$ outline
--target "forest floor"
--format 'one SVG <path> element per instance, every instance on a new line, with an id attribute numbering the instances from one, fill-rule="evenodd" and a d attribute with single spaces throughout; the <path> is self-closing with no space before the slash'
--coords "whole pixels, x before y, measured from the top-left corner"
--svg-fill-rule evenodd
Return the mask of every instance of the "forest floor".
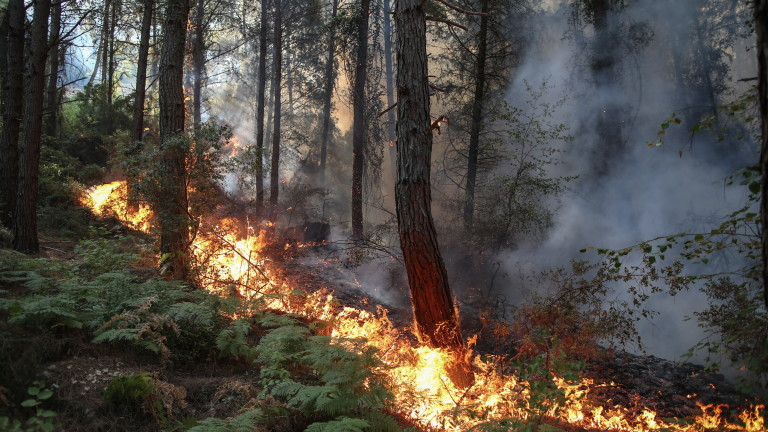
<path id="1" fill-rule="evenodd" d="M 178 431 L 190 429 L 201 419 L 210 418 L 228 419 L 257 408 L 275 414 L 251 430 L 286 432 L 302 430 L 316 418 L 291 415 L 285 401 L 261 395 L 259 364 L 237 358 L 222 358 L 213 346 L 203 355 L 164 361 L 150 353 L 138 351 L 128 343 L 93 344 L 93 332 L 83 329 L 57 327 L 46 329 L 21 327 L 9 321 L 11 312 L 0 307 L 0 368 L 9 382 L 0 382 L 0 417 L 29 418 L 35 407 L 19 408 L 18 401 L 24 398 L 25 389 L 35 380 L 42 380 L 55 396 L 41 404 L 56 413 L 55 430 L 78 432 L 115 431 Z M 680 364 L 648 356 L 615 353 L 587 364 L 584 375 L 603 382 L 613 382 L 592 394 L 606 404 L 620 404 L 640 410 L 650 406 L 666 417 L 690 417 L 696 414 L 698 407 L 689 395 L 695 394 L 702 403 L 728 403 L 732 406 L 744 406 L 749 402 L 719 375 L 706 373 L 700 366 Z M 295 249 L 289 254 L 286 247 L 276 247 L 272 261 L 291 284 L 309 292 L 324 289 L 333 290 L 337 301 L 344 305 L 374 311 L 381 302 L 381 297 L 367 292 L 356 281 L 354 272 L 340 263 L 338 248 L 330 247 Z M 121 376 L 138 376 L 142 374 L 149 376 L 155 388 L 151 397 L 125 404 L 110 402 L 104 395 L 109 383 Z M 74 241 L 42 235 L 43 256 L 52 262 L 77 263 Z M 394 302 L 386 305 L 389 318 L 395 326 L 404 328 L 410 324 L 410 310 L 403 301 L 408 295 L 402 291 L 387 294 Z M 23 286 L 0 274 L 0 298 L 13 299 L 27 295 Z M 130 271 L 144 279 L 160 276 L 156 268 L 136 267 Z M 125 231 L 111 221 L 105 225 L 106 238 Z M 477 348 L 486 351 L 504 349 L 488 340 L 481 340 Z M 390 413 L 402 427 L 420 430 L 397 414 Z M 462 319 L 471 325 L 478 322 L 478 317 L 469 311 Z M 550 426 L 540 430 L 581 430 L 568 426 Z M 511 352 L 493 352 L 498 355 L 511 355 Z"/>

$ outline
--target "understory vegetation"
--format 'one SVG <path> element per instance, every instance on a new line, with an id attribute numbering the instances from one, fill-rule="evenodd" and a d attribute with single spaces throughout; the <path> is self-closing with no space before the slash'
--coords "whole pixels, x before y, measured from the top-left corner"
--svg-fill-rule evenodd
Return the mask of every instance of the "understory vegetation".
<path id="1" fill-rule="evenodd" d="M 26 420 L 14 430 L 34 430 L 43 421 L 70 429 L 80 420 L 56 395 L 55 387 L 23 393 L 48 365 L 71 355 L 68 351 L 89 351 L 82 344 L 104 344 L 116 351 L 139 356 L 138 364 L 149 363 L 153 372 L 127 373 L 116 376 L 103 388 L 91 389 L 104 399 L 94 408 L 118 417 L 127 416 L 154 429 L 208 431 L 252 430 L 256 420 L 266 430 L 354 431 L 361 430 L 401 430 L 397 422 L 388 413 L 390 396 L 374 371 L 381 366 L 362 341 L 344 340 L 321 335 L 323 326 L 294 316 L 267 311 L 262 305 L 246 302 L 237 296 L 223 297 L 177 283 L 136 274 L 136 257 L 118 250 L 128 241 L 120 237 L 85 241 L 76 249 L 77 259 L 67 261 L 29 257 L 7 250 L 0 251 L 0 269 L 2 328 L 2 369 L 3 425 L 13 424 L 9 418 Z M 223 368 L 246 369 L 255 373 L 250 379 L 259 389 L 230 388 L 227 400 L 232 401 L 235 416 L 226 421 L 220 418 L 194 419 L 185 408 L 185 395 L 174 385 L 164 381 L 164 376 L 201 363 L 220 363 Z M 35 402 L 11 403 L 29 396 L 36 396 Z M 52 413 L 62 411 L 60 421 Z M 97 266 L 92 257 L 102 257 Z M 65 383 L 51 383 L 58 388 Z M 37 405 L 46 405 L 42 412 Z"/>

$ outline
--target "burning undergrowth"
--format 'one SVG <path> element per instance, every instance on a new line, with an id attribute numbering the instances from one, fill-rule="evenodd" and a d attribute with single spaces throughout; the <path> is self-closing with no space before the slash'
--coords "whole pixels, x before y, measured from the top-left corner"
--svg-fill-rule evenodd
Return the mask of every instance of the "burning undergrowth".
<path id="1" fill-rule="evenodd" d="M 471 360 L 476 382 L 468 388 L 460 388 L 451 383 L 447 371 L 454 360 L 448 352 L 421 345 L 399 317 L 394 325 L 389 310 L 365 300 L 346 303 L 344 294 L 338 295 L 326 287 L 321 278 L 300 287 L 278 263 L 270 260 L 267 249 L 275 248 L 273 227 L 247 224 L 233 219 L 222 219 L 215 221 L 201 221 L 190 249 L 195 259 L 197 284 L 214 293 L 234 293 L 258 307 L 299 315 L 302 319 L 324 322 L 322 333 L 330 343 L 374 353 L 376 363 L 372 367 L 392 396 L 393 410 L 426 430 L 506 430 L 510 428 L 537 429 L 544 421 L 572 429 L 631 431 L 644 430 L 702 431 L 711 429 L 757 431 L 764 430 L 764 410 L 762 406 L 754 406 L 739 412 L 720 405 L 698 403 L 697 413 L 687 411 L 684 419 L 667 417 L 671 411 L 666 408 L 660 415 L 640 397 L 623 400 L 610 391 L 617 384 L 581 377 L 582 364 L 572 360 L 561 350 L 544 350 L 514 359 L 491 353 L 474 355 Z M 114 183 L 92 189 L 84 203 L 98 214 L 112 214 L 136 229 L 147 230 L 148 213 L 139 215 L 120 205 L 125 198 L 123 185 Z M 116 204 L 104 206 L 105 200 L 111 200 Z M 687 400 L 696 401 L 696 395 L 688 395 Z"/>

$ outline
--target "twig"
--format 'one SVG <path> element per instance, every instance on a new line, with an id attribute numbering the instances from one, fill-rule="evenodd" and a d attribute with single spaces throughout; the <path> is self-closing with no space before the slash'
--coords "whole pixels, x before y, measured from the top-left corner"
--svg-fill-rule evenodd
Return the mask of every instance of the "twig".
<path id="1" fill-rule="evenodd" d="M 427 21 L 431 21 L 444 23 L 461 29 L 468 32 L 468 28 L 457 23 L 449 20 L 432 16 L 427 16 L 426 19 Z"/>
<path id="2" fill-rule="evenodd" d="M 68 252 L 58 249 L 46 246 L 41 246 L 42 248 L 51 250 L 66 254 Z"/>
<path id="3" fill-rule="evenodd" d="M 395 103 L 377 115 L 377 118 L 382 116 L 393 109 L 397 106 L 397 103 Z"/>
<path id="4" fill-rule="evenodd" d="M 480 16 L 490 16 L 490 14 L 489 13 L 479 12 L 470 11 L 462 9 L 456 6 L 451 4 L 444 0 L 434 0 L 442 4 L 449 8 L 461 13 L 469 15 Z"/>

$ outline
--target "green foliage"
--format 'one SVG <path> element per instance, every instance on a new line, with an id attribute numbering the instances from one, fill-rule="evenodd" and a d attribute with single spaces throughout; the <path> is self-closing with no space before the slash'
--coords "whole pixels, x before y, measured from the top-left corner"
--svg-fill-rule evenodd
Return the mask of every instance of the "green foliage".
<path id="1" fill-rule="evenodd" d="M 104 396 L 106 400 L 115 405 L 140 405 L 155 392 L 156 387 L 151 378 L 147 373 L 138 374 L 122 375 L 115 378 L 108 383 Z"/>
<path id="2" fill-rule="evenodd" d="M 35 381 L 32 386 L 28 387 L 27 392 L 30 397 L 22 402 L 21 406 L 27 408 L 35 408 L 35 414 L 23 422 L 17 419 L 11 419 L 7 417 L 0 417 L 0 430 L 11 432 L 53 432 L 58 426 L 55 417 L 58 416 L 56 412 L 42 408 L 42 404 L 53 396 L 53 391 L 49 389 L 43 381 Z"/>
<path id="3" fill-rule="evenodd" d="M 163 143 L 163 147 L 146 145 L 140 142 L 122 144 L 118 149 L 114 160 L 126 173 L 139 200 L 154 203 L 167 198 L 162 196 L 163 185 L 167 180 L 167 169 L 162 165 L 164 151 L 173 149 L 185 155 L 186 177 L 190 215 L 194 217 L 209 213 L 211 208 L 215 207 L 219 197 L 220 185 L 226 167 L 222 161 L 224 148 L 228 145 L 233 135 L 231 129 L 227 126 L 208 121 L 190 136 L 183 135 L 175 137 Z"/>
<path id="4" fill-rule="evenodd" d="M 75 106 L 63 112 L 69 117 L 65 124 L 73 126 L 71 130 L 64 130 L 65 134 L 79 135 L 83 138 L 90 139 L 98 139 L 102 136 L 111 135 L 119 129 L 128 130 L 131 126 L 133 101 L 131 97 L 116 95 L 112 98 L 112 104 L 108 102 L 105 84 L 99 83 L 94 85 L 86 85 L 83 90 L 75 94 L 70 100 Z"/>
<path id="5" fill-rule="evenodd" d="M 261 423 L 264 417 L 263 412 L 258 409 L 248 411 L 228 420 L 213 418 L 208 418 L 197 422 L 196 425 L 188 429 L 189 432 L 252 432 L 255 424 Z"/>
<path id="6" fill-rule="evenodd" d="M 708 337 L 693 347 L 689 355 L 696 351 L 704 351 L 713 369 L 718 369 L 723 357 L 746 374 L 740 378 L 744 391 L 750 391 L 768 386 L 768 345 L 765 340 L 768 333 L 768 312 L 765 308 L 761 276 L 759 215 L 756 209 L 760 194 L 760 175 L 750 170 L 745 170 L 730 179 L 729 184 L 738 184 L 748 189 L 748 199 L 744 206 L 723 218 L 721 223 L 709 231 L 680 233 L 654 238 L 620 250 L 596 249 L 603 261 L 589 266 L 595 271 L 595 279 L 584 283 L 604 284 L 611 281 L 624 283 L 632 295 L 633 314 L 652 315 L 645 305 L 651 295 L 658 293 L 673 295 L 685 290 L 698 289 L 707 295 L 709 305 L 706 310 L 693 313 L 700 326 L 707 330 Z M 643 264 L 627 264 L 632 260 Z"/>
<path id="7" fill-rule="evenodd" d="M 79 260 L 75 263 L 75 270 L 77 275 L 87 279 L 91 279 L 101 274 L 115 272 L 127 268 L 138 261 L 138 258 L 133 254 L 121 251 L 120 239 L 94 239 L 94 240 L 82 240 L 75 249 L 75 253 L 79 256 Z"/>
<path id="8" fill-rule="evenodd" d="M 229 326 L 221 330 L 216 338 L 216 346 L 219 351 L 221 356 L 230 356 L 236 358 L 244 358 L 251 361 L 256 355 L 255 349 L 248 344 L 247 336 L 251 328 L 251 324 L 248 320 L 239 319 L 231 322 Z"/>
<path id="9" fill-rule="evenodd" d="M 200 290 L 191 290 L 181 283 L 156 280 L 141 281 L 126 271 L 118 271 L 120 266 L 131 262 L 130 256 L 112 251 L 103 256 L 113 261 L 102 263 L 98 258 L 105 242 L 85 242 L 83 262 L 65 263 L 44 259 L 34 259 L 8 251 L 0 251 L 0 285 L 24 287 L 26 296 L 0 299 L 0 309 L 8 311 L 10 323 L 32 329 L 71 328 L 82 328 L 95 333 L 94 343 L 127 341 L 138 348 L 155 353 L 167 360 L 174 355 L 184 360 L 206 355 L 212 346 L 217 329 L 224 321 L 220 314 L 236 312 L 238 306 L 234 302 Z M 99 271 L 115 270 L 95 276 Z M 90 280 L 82 280 L 81 276 L 87 276 Z"/>
<path id="10" fill-rule="evenodd" d="M 363 341 L 311 335 L 310 330 L 300 325 L 297 319 L 288 315 L 267 315 L 259 320 L 262 326 L 271 327 L 261 339 L 256 349 L 257 354 L 256 361 L 261 364 L 260 377 L 264 387 L 263 396 L 275 396 L 285 400 L 288 406 L 296 409 L 308 416 L 319 416 L 324 419 L 311 424 L 311 430 L 334 430 L 333 427 L 346 427 L 351 429 L 355 427 L 367 430 L 400 430 L 393 418 L 382 413 L 390 396 L 380 381 L 380 376 L 374 371 L 383 365 L 374 357 L 375 349 L 364 346 Z"/>
<path id="11" fill-rule="evenodd" d="M 38 209 L 39 227 L 47 233 L 69 238 L 82 238 L 88 236 L 88 228 L 93 219 L 86 210 L 79 206 L 78 199 L 83 189 L 83 183 L 101 176 L 101 169 L 96 169 L 91 165 L 86 165 L 72 156 L 54 147 L 57 143 L 46 138 L 43 143 L 41 150 L 40 170 L 38 188 Z"/>

